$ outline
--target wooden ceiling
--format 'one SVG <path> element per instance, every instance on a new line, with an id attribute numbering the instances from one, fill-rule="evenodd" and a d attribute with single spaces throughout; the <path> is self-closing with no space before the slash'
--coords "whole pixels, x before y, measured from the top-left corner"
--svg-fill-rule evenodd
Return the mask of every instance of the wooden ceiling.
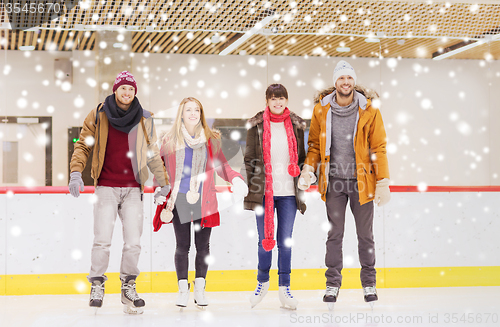
<path id="1" fill-rule="evenodd" d="M 169 1 L 95 1 L 85 0 L 61 17 L 30 31 L 14 30 L 4 28 L 0 30 L 0 49 L 18 50 L 22 45 L 34 45 L 36 50 L 52 50 L 65 51 L 94 49 L 97 29 L 113 29 L 125 33 L 132 33 L 132 52 L 195 54 L 218 54 L 268 15 L 274 15 L 275 19 L 237 48 L 231 54 L 300 56 L 369 57 L 432 58 L 432 54 L 468 40 L 487 40 L 484 44 L 450 57 L 454 59 L 475 59 L 500 60 L 500 1 L 461 1 L 461 3 L 438 1 L 378 1 L 372 0 L 344 1 L 311 0 L 247 1 L 243 0 Z M 0 17 L 0 23 L 8 23 L 8 16 L 2 3 Z M 338 52 L 338 47 L 349 48 L 350 52 Z M 365 42 L 367 38 L 380 40 L 375 43 Z"/>

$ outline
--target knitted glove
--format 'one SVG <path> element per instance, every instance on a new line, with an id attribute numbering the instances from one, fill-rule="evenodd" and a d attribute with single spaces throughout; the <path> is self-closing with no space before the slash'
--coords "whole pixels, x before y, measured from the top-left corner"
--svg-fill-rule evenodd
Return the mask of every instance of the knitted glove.
<path id="1" fill-rule="evenodd" d="M 83 192 L 84 190 L 84 182 L 83 182 L 81 173 L 77 171 L 73 172 L 72 171 L 70 175 L 69 190 L 71 195 L 75 197 L 79 197 L 80 193 L 80 191 Z"/>
<path id="2" fill-rule="evenodd" d="M 154 196 L 154 203 L 157 205 L 162 205 L 166 200 L 166 196 L 169 194 L 170 190 L 170 185 L 166 185 L 162 187 L 157 187 Z"/>
<path id="3" fill-rule="evenodd" d="M 388 178 L 384 178 L 384 179 L 377 181 L 376 185 L 374 201 L 378 206 L 382 206 L 386 204 L 390 201 L 391 196 L 389 187 L 390 181 Z"/>
<path id="4" fill-rule="evenodd" d="M 309 165 L 305 164 L 303 166 L 302 172 L 299 178 L 298 188 L 302 190 L 307 190 L 310 186 L 312 183 L 316 182 L 316 176 L 315 176 L 313 167 Z"/>
<path id="5" fill-rule="evenodd" d="M 240 196 L 245 197 L 248 195 L 248 187 L 246 183 L 239 177 L 235 177 L 234 179 L 233 177 L 231 191 L 235 194 Z"/>

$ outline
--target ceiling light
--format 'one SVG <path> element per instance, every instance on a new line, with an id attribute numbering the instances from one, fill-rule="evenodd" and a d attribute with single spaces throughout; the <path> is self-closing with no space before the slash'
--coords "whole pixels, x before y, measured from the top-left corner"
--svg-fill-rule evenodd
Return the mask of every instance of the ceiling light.
<path id="1" fill-rule="evenodd" d="M 380 39 L 376 38 L 367 38 L 366 37 L 365 42 L 370 43 L 379 43 L 380 41 Z"/>
<path id="2" fill-rule="evenodd" d="M 497 34 L 492 36 L 488 35 L 488 36 L 484 38 L 487 40 L 481 40 L 470 43 L 468 43 L 472 41 L 463 42 L 458 44 L 464 44 L 464 45 L 457 48 L 453 48 L 457 46 L 457 45 L 446 48 L 449 50 L 447 52 L 445 48 L 445 52 L 440 54 L 436 53 L 433 54 L 433 60 L 441 60 L 457 54 L 471 49 L 481 45 L 486 43 L 484 42 L 495 41 L 500 40 L 500 34 Z"/>
<path id="3" fill-rule="evenodd" d="M 338 52 L 350 52 L 351 49 L 348 47 L 337 47 L 336 50 Z"/>
<path id="4" fill-rule="evenodd" d="M 274 19 L 274 15 L 272 13 L 271 15 L 266 17 L 262 20 L 258 22 L 248 31 L 241 36 L 241 37 L 231 44 L 229 46 L 219 53 L 219 55 L 226 55 L 230 53 L 243 43 L 253 35 L 255 34 Z"/>
<path id="5" fill-rule="evenodd" d="M 35 47 L 33 46 L 19 46 L 19 50 L 24 51 L 31 51 L 35 49 Z"/>

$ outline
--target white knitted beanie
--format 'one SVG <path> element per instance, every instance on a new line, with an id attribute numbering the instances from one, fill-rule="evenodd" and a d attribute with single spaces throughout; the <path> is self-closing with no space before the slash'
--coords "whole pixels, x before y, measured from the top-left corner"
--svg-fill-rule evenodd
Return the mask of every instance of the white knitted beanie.
<path id="1" fill-rule="evenodd" d="M 334 84 L 336 83 L 337 79 L 341 76 L 346 75 L 351 76 L 354 80 L 355 86 L 356 84 L 356 78 L 357 80 L 356 74 L 353 67 L 350 64 L 343 60 L 342 60 L 340 61 L 339 61 L 334 70 L 333 78 Z"/>

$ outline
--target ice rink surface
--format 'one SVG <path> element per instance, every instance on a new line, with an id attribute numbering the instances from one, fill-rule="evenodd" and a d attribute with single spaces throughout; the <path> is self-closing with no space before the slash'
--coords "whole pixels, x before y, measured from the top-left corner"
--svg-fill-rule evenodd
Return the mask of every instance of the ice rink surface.
<path id="1" fill-rule="evenodd" d="M 182 310 L 175 306 L 176 293 L 147 293 L 141 294 L 147 303 L 142 315 L 128 315 L 123 312 L 119 294 L 106 294 L 103 307 L 96 311 L 88 307 L 88 295 L 0 296 L 0 327 L 57 327 L 61 326 L 76 327 L 105 327 L 180 326 L 184 327 L 197 326 L 245 327 L 250 326 L 269 327 L 288 326 L 490 326 L 500 326 L 500 287 L 456 287 L 454 288 L 414 288 L 378 289 L 379 299 L 372 308 L 364 302 L 361 289 L 341 289 L 338 300 L 333 311 L 329 311 L 326 305 L 322 302 L 323 290 L 292 291 L 294 295 L 299 301 L 298 309 L 293 311 L 281 308 L 277 291 L 270 291 L 262 302 L 252 309 L 248 300 L 251 292 L 206 292 L 210 303 L 205 310 L 198 309 L 193 302 L 192 291 L 188 306 Z"/>

